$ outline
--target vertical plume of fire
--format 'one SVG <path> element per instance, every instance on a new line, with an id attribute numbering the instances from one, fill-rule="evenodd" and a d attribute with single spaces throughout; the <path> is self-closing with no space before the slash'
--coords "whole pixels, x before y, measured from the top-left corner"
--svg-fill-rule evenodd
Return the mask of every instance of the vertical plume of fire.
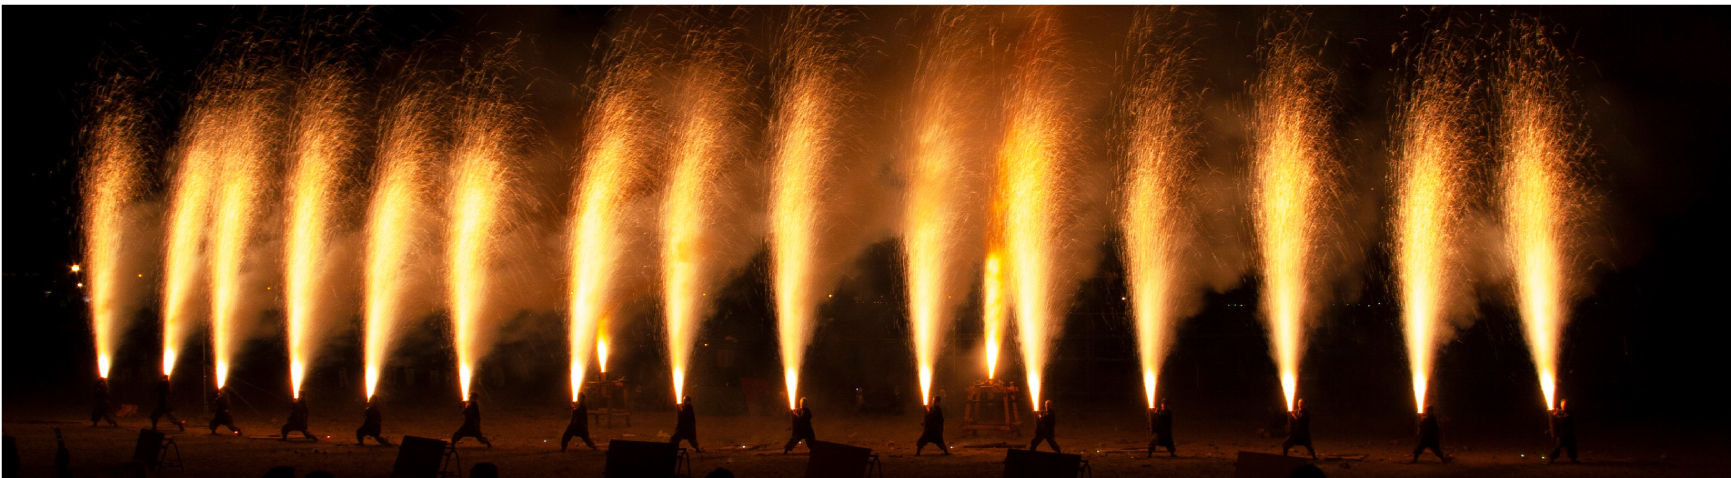
<path id="1" fill-rule="evenodd" d="M 146 192 L 146 155 L 143 138 L 146 116 L 132 95 L 136 93 L 132 80 L 118 76 L 99 91 L 94 104 L 96 122 L 85 131 L 86 154 L 82 178 L 84 250 L 92 322 L 99 377 L 108 378 L 120 334 L 124 331 L 136 302 L 134 282 L 128 281 L 132 257 L 140 253 L 133 244 L 145 241 L 135 229 L 139 224 L 133 210 Z M 78 273 L 82 269 L 75 264 L 73 271 Z"/>
<path id="2" fill-rule="evenodd" d="M 1421 414 L 1424 409 L 1433 356 L 1448 331 L 1449 307 L 1461 287 L 1456 257 L 1459 233 L 1472 154 L 1470 124 L 1471 116 L 1470 91 L 1460 78 L 1464 60 L 1460 51 L 1438 38 L 1416 59 L 1414 80 L 1401 107 L 1394 134 L 1397 144 L 1394 180 L 1395 206 L 1391 220 L 1395 264 L 1416 407 Z"/>
<path id="3" fill-rule="evenodd" d="M 1299 31 L 1285 31 L 1274 37 L 1262 55 L 1263 68 L 1255 88 L 1254 125 L 1255 134 L 1252 170 L 1254 222 L 1257 234 L 1263 276 L 1262 313 L 1270 328 L 1274 353 L 1288 410 L 1292 409 L 1296 393 L 1297 377 L 1311 310 L 1310 300 L 1317 266 L 1317 237 L 1322 231 L 1320 220 L 1324 199 L 1330 194 L 1328 145 L 1330 118 L 1325 96 L 1332 86 L 1332 76 L 1298 42 Z"/>
<path id="4" fill-rule="evenodd" d="M 1124 204 L 1119 221 L 1125 235 L 1123 249 L 1145 394 L 1150 409 L 1155 403 L 1159 373 L 1178 320 L 1182 319 L 1176 305 L 1180 277 L 1184 272 L 1181 254 L 1189 233 L 1187 212 L 1179 205 L 1184 203 L 1184 183 L 1190 178 L 1187 163 L 1194 155 L 1189 97 L 1185 93 L 1188 53 L 1164 36 L 1173 34 L 1153 11 L 1139 11 L 1131 33 L 1133 76 L 1125 108 L 1128 164 L 1123 178 Z"/>
<path id="5" fill-rule="evenodd" d="M 384 363 L 394 345 L 395 332 L 401 321 L 412 317 L 411 305 L 422 290 L 415 287 L 422 273 L 424 250 L 435 245 L 436 235 L 432 220 L 438 213 L 429 206 L 437 203 L 438 168 L 447 143 L 441 128 L 441 104 L 446 100 L 429 84 L 411 84 L 386 111 L 382 119 L 377 160 L 372 173 L 374 188 L 367 214 L 364 274 L 365 347 L 364 352 L 366 397 L 375 396 Z"/>
<path id="6" fill-rule="evenodd" d="M 610 41 L 604 74 L 587 118 L 582 167 L 574 196 L 576 216 L 572 222 L 570 318 L 571 372 L 573 401 L 582 386 L 590 346 L 595 343 L 604 373 L 605 349 L 595 338 L 609 318 L 617 314 L 635 276 L 627 259 L 641 231 L 627 208 L 654 194 L 653 164 L 663 132 L 657 105 L 649 89 L 656 53 L 643 44 L 644 29 L 632 27 Z"/>
<path id="7" fill-rule="evenodd" d="M 446 244 L 446 284 L 454 334 L 461 398 L 468 401 L 476 363 L 485 356 L 486 336 L 498 320 L 499 311 L 493 302 L 500 273 L 494 267 L 500 256 L 500 241 L 513 224 L 517 157 L 522 145 L 524 115 L 520 107 L 506 98 L 503 59 L 488 57 L 469 67 L 463 80 L 464 94 L 457 105 L 453 126 L 454 139 L 450 157 Z"/>
<path id="8" fill-rule="evenodd" d="M 992 245 L 984 262 L 983 297 L 983 323 L 985 346 L 985 357 L 988 373 L 988 379 L 995 379 L 995 371 L 1000 353 L 1004 328 L 1005 317 L 1008 307 L 1002 259 L 1002 246 Z"/>
<path id="9" fill-rule="evenodd" d="M 216 386 L 220 389 L 225 385 L 228 372 L 246 332 L 241 321 L 251 319 L 248 315 L 257 312 L 251 302 L 262 292 L 248 271 L 257 266 L 255 256 L 267 207 L 265 201 L 271 192 L 271 175 L 275 169 L 273 153 L 274 125 L 270 123 L 277 114 L 274 91 L 256 84 L 237 87 L 228 92 L 215 113 L 216 127 L 221 129 L 216 147 L 217 174 L 209 243 L 210 251 L 208 280 L 211 293 L 211 324 Z M 257 74 L 252 72 L 239 72 L 235 75 Z"/>
<path id="10" fill-rule="evenodd" d="M 203 296 L 208 264 L 205 248 L 216 190 L 216 182 L 221 173 L 218 160 L 224 128 L 210 99 L 205 98 L 190 109 L 181 127 L 182 136 L 175 148 L 176 170 L 173 180 L 164 252 L 163 317 L 163 375 L 172 375 L 182 343 L 194 332 L 193 325 Z"/>
<path id="11" fill-rule="evenodd" d="M 727 36 L 732 31 L 693 29 L 682 38 L 684 65 L 675 82 L 676 105 L 671 150 L 671 169 L 662 200 L 659 226 L 661 275 L 669 355 L 676 403 L 683 400 L 684 380 L 698 331 L 710 307 L 709 295 L 716 291 L 718 278 L 726 267 L 720 252 L 725 211 L 719 202 L 726 189 L 719 183 L 729 166 L 737 164 L 744 149 L 742 142 L 749 133 L 743 118 L 748 102 L 747 66 L 740 54 L 741 45 Z"/>
<path id="12" fill-rule="evenodd" d="M 849 20 L 842 11 L 806 6 L 794 7 L 781 35 L 780 72 L 775 98 L 777 110 L 771 128 L 773 141 L 770 213 L 770 249 L 780 349 L 790 408 L 796 407 L 798 376 L 815 324 L 813 319 L 819 300 L 824 257 L 820 254 L 827 242 L 837 240 L 824 234 L 833 221 L 823 207 L 838 173 L 835 167 L 841 147 L 841 129 L 852 95 L 848 68 L 843 64 L 844 48 L 838 42 L 836 29 Z"/>
<path id="13" fill-rule="evenodd" d="M 1500 173 L 1502 207 L 1507 235 L 1507 251 L 1512 261 L 1517 297 L 1529 349 L 1539 377 L 1547 409 L 1554 408 L 1557 364 L 1562 330 L 1567 321 L 1571 286 L 1567 279 L 1572 269 L 1574 223 L 1580 218 L 1580 201 L 1584 193 L 1575 180 L 1572 163 L 1580 157 L 1580 132 L 1571 115 L 1564 70 L 1564 57 L 1536 21 L 1517 22 L 1499 87 L 1501 111 L 1499 141 L 1503 163 Z"/>
<path id="14" fill-rule="evenodd" d="M 909 309 L 922 403 L 929 403 L 933 370 L 943 338 L 952 322 L 956 299 L 965 292 L 964 267 L 972 262 L 964 260 L 980 238 L 971 220 L 985 210 L 976 211 L 973 184 L 979 175 L 977 148 L 971 143 L 979 133 L 976 119 L 983 104 L 977 75 L 986 53 L 983 31 L 973 7 L 944 7 L 937 14 L 915 83 L 907 198 L 902 228 L 906 254 Z"/>
<path id="15" fill-rule="evenodd" d="M 353 104 L 356 96 L 345 73 L 331 67 L 322 67 L 310 72 L 306 81 L 299 87 L 294 107 L 295 123 L 291 163 L 288 179 L 285 249 L 286 280 L 285 285 L 287 339 L 292 395 L 298 399 L 309 363 L 314 359 L 323 338 L 320 334 L 327 326 L 320 322 L 332 320 L 330 280 L 334 271 L 329 259 L 333 253 L 332 237 L 341 208 L 347 165 L 353 158 L 358 139 Z"/>
<path id="16" fill-rule="evenodd" d="M 1080 159 L 1071 138 L 1077 137 L 1078 114 L 1070 103 L 1072 99 L 1068 88 L 1073 76 L 1064 61 L 1069 55 L 1058 23 L 1050 11 L 1035 10 L 1029 20 L 1030 24 L 1015 46 L 1015 70 L 1005 106 L 1006 129 L 996 160 L 997 180 L 996 191 L 1004 244 L 1014 298 L 1015 316 L 1033 409 L 1038 411 L 1041 401 L 1042 375 L 1049 348 L 1056 342 L 1067 307 L 1069 287 L 1061 276 L 1071 245 L 1066 236 L 1076 213 L 1070 204 L 1074 191 L 1074 164 Z"/>

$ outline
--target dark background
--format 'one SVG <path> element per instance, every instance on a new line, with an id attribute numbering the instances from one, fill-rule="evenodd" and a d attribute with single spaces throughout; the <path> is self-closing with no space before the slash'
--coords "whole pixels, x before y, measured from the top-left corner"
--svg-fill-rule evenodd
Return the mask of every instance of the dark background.
<path id="1" fill-rule="evenodd" d="M 1592 186 L 1606 197 L 1595 231 L 1605 237 L 1585 278 L 1591 292 L 1576 303 L 1563 343 L 1559 391 L 1580 413 L 1654 423 L 1693 416 L 1716 395 L 1726 371 L 1728 316 L 1714 297 L 1723 297 L 1724 214 L 1719 197 L 1731 123 L 1731 17 L 1724 8 L 1464 8 L 1452 12 L 1502 26 L 1514 10 L 1562 27 L 1561 41 L 1580 61 L 1570 71 L 1594 141 Z M 31 7 L 5 7 L 3 293 L 5 410 L 83 401 L 95 371 L 86 310 L 68 268 L 79 255 L 78 135 L 89 85 L 97 79 L 98 58 L 117 59 L 155 75 L 147 90 L 159 99 L 158 124 L 174 125 L 199 67 L 223 32 L 265 19 L 319 14 L 305 9 Z M 1410 412 L 1410 392 L 1397 310 L 1390 295 L 1386 252 L 1366 245 L 1367 261 L 1324 308 L 1309 347 L 1300 389 L 1320 415 L 1397 417 Z M 918 396 L 907 340 L 896 242 L 886 240 L 868 248 L 829 303 L 808 360 L 805 387 L 817 400 L 840 404 L 852 399 L 854 386 L 891 387 Z M 1280 390 L 1258 318 L 1256 280 L 1249 273 L 1234 289 L 1205 295 L 1202 310 L 1183 324 L 1164 370 L 1163 392 L 1175 405 L 1222 416 L 1256 416 L 1280 406 Z M 1121 269 L 1109 238 L 1096 274 L 1081 284 L 1049 373 L 1051 399 L 1135 410 L 1142 398 L 1125 309 Z M 1441 350 L 1430 395 L 1444 413 L 1487 417 L 1538 416 L 1543 408 L 1516 314 L 1505 293 L 1480 291 L 1478 319 Z M 1392 72 L 1399 62 L 1388 47 L 1422 26 L 1425 12 L 1392 7 L 1315 8 L 1311 28 L 1328 41 L 1323 60 L 1342 76 L 1343 134 L 1357 156 L 1347 166 L 1375 169 L 1385 136 Z M 606 8 L 473 9 L 387 7 L 370 11 L 367 51 L 405 50 L 426 37 L 460 43 L 482 31 L 528 31 L 538 48 L 585 44 L 610 23 Z M 742 377 L 780 383 L 763 253 L 725 291 L 701 342 L 719 344 L 734 336 L 739 365 L 729 374 L 706 373 L 716 353 L 700 349 L 697 390 L 739 387 Z M 482 390 L 492 399 L 552 404 L 563 399 L 564 335 L 553 332 L 501 344 L 486 366 L 515 373 L 483 372 Z M 1210 98 L 1231 100 L 1241 95 L 1263 8 L 1204 8 L 1200 52 L 1236 52 L 1202 58 Z M 149 313 L 123 342 L 114 385 L 124 401 L 145 402 L 159 342 Z M 656 346 L 658 330 L 645 315 L 622 338 L 621 373 L 648 385 L 647 402 L 665 401 L 664 359 Z M 286 396 L 287 372 L 280 337 L 253 344 L 236 379 L 261 404 Z M 977 298 L 961 311 L 939 386 L 953 395 L 978 375 L 972 368 L 980 330 Z M 394 374 L 400 386 L 444 391 L 450 364 L 448 345 L 429 341 Z M 309 388 L 342 402 L 359 401 L 357 354 L 343 365 L 316 370 Z M 592 50 L 566 49 L 531 60 L 557 82 L 579 81 Z M 1125 14 L 1086 8 L 1066 21 L 1103 23 L 1099 29 L 1122 33 Z M 524 312 L 518 326 L 558 331 L 556 312 Z M 578 102 L 574 96 L 541 98 L 547 110 Z M 877 19 L 908 13 L 895 9 L 867 9 Z M 181 388 L 197 387 L 194 376 L 176 379 Z M 999 374 L 1020 376 L 1012 363 Z"/>

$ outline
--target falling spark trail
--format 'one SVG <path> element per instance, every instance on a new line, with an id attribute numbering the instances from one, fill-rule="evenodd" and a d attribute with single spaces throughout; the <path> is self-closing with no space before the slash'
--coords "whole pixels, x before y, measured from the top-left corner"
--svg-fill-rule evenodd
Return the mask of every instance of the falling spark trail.
<path id="1" fill-rule="evenodd" d="M 286 267 L 285 285 L 287 336 L 292 396 L 299 398 L 309 361 L 314 360 L 321 344 L 327 342 L 321 333 L 329 326 L 323 322 L 336 320 L 330 282 L 334 271 L 329 261 L 333 253 L 332 237 L 341 205 L 339 200 L 344 188 L 346 163 L 352 160 L 358 139 L 352 108 L 354 93 L 347 79 L 338 71 L 314 71 L 297 95 L 294 155 L 288 179 L 285 261 Z"/>
<path id="2" fill-rule="evenodd" d="M 682 400 L 686 374 L 699 328 L 711 305 L 710 295 L 716 292 L 719 278 L 726 266 L 720 253 L 725 216 L 719 198 L 727 192 L 719 182 L 729 166 L 735 164 L 743 147 L 741 140 L 748 135 L 741 117 L 747 103 L 746 65 L 738 55 L 741 45 L 724 37 L 724 31 L 691 31 L 683 39 L 689 56 L 676 84 L 677 109 L 671 148 L 672 166 L 661 206 L 660 227 L 661 274 L 670 366 L 676 402 Z"/>
<path id="3" fill-rule="evenodd" d="M 1074 163 L 1079 160 L 1071 139 L 1077 137 L 1077 117 L 1068 90 L 1071 73 L 1063 62 L 1068 55 L 1057 20 L 1048 12 L 1037 11 L 1016 46 L 1015 71 L 1005 110 L 1007 126 L 997 158 L 997 209 L 1002 212 L 1002 238 L 1006 254 L 1020 345 L 1027 376 L 1027 384 L 1034 411 L 1040 409 L 1043 372 L 1049 350 L 1056 340 L 1068 307 L 1070 285 L 1062 278 L 1070 246 L 1067 236 L 1075 212 L 1069 202 L 1074 194 Z"/>
<path id="4" fill-rule="evenodd" d="M 778 109 L 772 124 L 773 142 L 770 214 L 770 241 L 772 275 L 779 339 L 790 409 L 797 405 L 799 372 L 815 325 L 814 317 L 824 282 L 820 278 L 826 265 L 819 262 L 834 260 L 820 255 L 829 241 L 838 240 L 825 234 L 833 220 L 823 206 L 835 180 L 835 167 L 841 147 L 841 130 L 852 95 L 848 69 L 843 64 L 844 49 L 837 42 L 835 29 L 847 21 L 844 12 L 816 7 L 795 7 L 782 34 L 781 75 L 774 99 Z"/>
<path id="5" fill-rule="evenodd" d="M 1128 118 L 1128 166 L 1124 179 L 1124 205 L 1120 221 L 1125 240 L 1123 249 L 1143 380 L 1148 407 L 1154 409 L 1159 373 L 1178 320 L 1182 319 L 1177 308 L 1178 280 L 1183 271 L 1181 252 L 1188 234 L 1186 211 L 1182 208 L 1184 183 L 1190 175 L 1186 163 L 1194 154 L 1184 85 L 1188 53 L 1162 37 L 1167 27 L 1150 11 L 1139 12 L 1132 33 L 1134 77 L 1125 111 Z"/>
<path id="6" fill-rule="evenodd" d="M 599 345 L 596 334 L 607 335 L 603 328 L 619 313 L 632 279 L 639 275 L 630 270 L 629 251 L 637 246 L 633 239 L 641 234 L 626 208 L 654 194 L 653 166 L 662 134 L 658 108 L 649 90 L 656 54 L 637 42 L 645 31 L 634 28 L 613 39 L 606 60 L 609 64 L 587 121 L 583 163 L 575 196 L 577 216 L 572 224 L 571 265 L 570 370 L 573 400 L 582 387 L 591 344 Z M 606 350 L 595 348 L 603 373 Z"/>
<path id="7" fill-rule="evenodd" d="M 923 52 L 921 70 L 913 93 L 916 97 L 912 126 L 913 146 L 903 230 L 907 264 L 907 281 L 910 317 L 922 403 L 929 403 L 933 372 L 943 338 L 951 324 L 958 297 L 965 293 L 964 268 L 967 249 L 977 238 L 969 219 L 985 211 L 973 211 L 972 182 L 978 174 L 977 153 L 969 145 L 981 103 L 979 81 L 973 74 L 984 55 L 982 33 L 972 11 L 963 7 L 945 7 L 938 13 L 931 40 L 931 48 Z"/>
<path id="8" fill-rule="evenodd" d="M 1447 43 L 1435 42 L 1418 61 L 1415 82 L 1402 109 L 1395 133 L 1398 143 L 1395 177 L 1395 210 L 1391 220 L 1398 283 L 1416 407 L 1421 414 L 1424 410 L 1433 356 L 1447 334 L 1449 306 L 1460 287 L 1455 257 L 1469 167 L 1471 159 L 1469 120 L 1471 113 L 1467 87 L 1459 78 L 1462 59 Z"/>
<path id="9" fill-rule="evenodd" d="M 459 102 L 454 124 L 455 139 L 450 157 L 448 205 L 446 282 L 452 319 L 461 398 L 468 401 L 476 364 L 485 354 L 487 334 L 500 318 L 494 302 L 499 278 L 494 266 L 500 255 L 500 241 L 513 222 L 513 186 L 516 176 L 514 165 L 522 139 L 523 114 L 519 107 L 502 98 L 503 79 L 490 63 L 474 67 L 463 81 L 468 92 Z"/>
<path id="10" fill-rule="evenodd" d="M 137 305 L 132 294 L 136 286 L 128 278 L 130 256 L 139 254 L 130 244 L 146 241 L 134 229 L 138 223 L 133 210 L 146 192 L 146 156 L 142 139 L 145 116 L 131 95 L 136 93 L 127 80 L 117 79 L 99 91 L 96 105 L 97 121 L 86 133 L 88 151 L 82 180 L 84 205 L 83 220 L 85 267 L 73 266 L 74 273 L 82 269 L 89 278 L 89 300 L 99 376 L 108 379 L 119 337 L 131 317 L 132 308 Z"/>
<path id="11" fill-rule="evenodd" d="M 1504 162 L 1501 169 L 1501 199 L 1517 297 L 1528 345 L 1538 374 L 1547 410 L 1555 406 L 1556 374 L 1562 328 L 1568 319 L 1572 246 L 1572 225 L 1578 218 L 1582 192 L 1575 182 L 1571 163 L 1580 156 L 1578 131 L 1570 117 L 1562 55 L 1538 25 L 1518 23 L 1499 87 L 1501 108 L 1499 141 Z"/>
<path id="12" fill-rule="evenodd" d="M 1288 410 L 1292 409 L 1311 306 L 1312 282 L 1318 266 L 1316 246 L 1322 201 L 1331 191 L 1327 176 L 1327 147 L 1330 123 L 1325 97 L 1333 78 L 1295 40 L 1293 31 L 1277 36 L 1267 48 L 1256 90 L 1254 155 L 1252 169 L 1254 220 L 1260 249 L 1263 274 L 1262 314 L 1270 326 L 1274 353 Z"/>
<path id="13" fill-rule="evenodd" d="M 428 206 L 436 203 L 437 171 L 445 145 L 440 131 L 439 105 L 443 99 L 424 84 L 416 86 L 393 104 L 384 116 L 377 162 L 373 175 L 375 188 L 369 205 L 365 252 L 365 348 L 364 352 L 366 397 L 373 398 L 386 359 L 394 346 L 394 333 L 403 321 L 412 317 L 411 305 L 416 300 L 418 273 L 422 273 L 423 250 L 433 245 L 437 235 L 430 220 L 437 214 Z"/>

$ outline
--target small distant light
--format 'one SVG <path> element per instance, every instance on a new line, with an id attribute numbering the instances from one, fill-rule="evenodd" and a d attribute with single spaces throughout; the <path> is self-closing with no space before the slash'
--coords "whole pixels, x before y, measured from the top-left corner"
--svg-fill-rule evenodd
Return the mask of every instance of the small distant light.
<path id="1" fill-rule="evenodd" d="M 76 273 L 80 272 L 81 270 L 81 266 L 77 264 L 75 264 L 71 266 L 71 272 Z"/>
<path id="2" fill-rule="evenodd" d="M 82 288 L 83 284 L 81 282 L 76 284 L 76 287 Z"/>

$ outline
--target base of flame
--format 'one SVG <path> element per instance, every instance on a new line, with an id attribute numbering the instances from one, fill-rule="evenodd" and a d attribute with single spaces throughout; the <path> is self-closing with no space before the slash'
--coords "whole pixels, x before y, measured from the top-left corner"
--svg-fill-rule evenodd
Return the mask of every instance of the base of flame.
<path id="1" fill-rule="evenodd" d="M 1028 375 L 1028 387 L 1030 400 L 1032 401 L 1032 411 L 1037 412 L 1041 411 L 1041 401 L 1042 377 L 1037 373 L 1030 372 Z"/>
<path id="2" fill-rule="evenodd" d="M 1295 407 L 1296 387 L 1296 373 L 1292 371 L 1283 371 L 1280 378 L 1288 412 L 1293 411 Z"/>
<path id="3" fill-rule="evenodd" d="M 175 350 L 171 348 L 166 348 L 164 351 L 164 355 L 162 367 L 162 374 L 167 376 L 172 374 L 177 356 Z"/>
<path id="4" fill-rule="evenodd" d="M 221 359 L 216 360 L 214 369 L 215 375 L 215 383 L 218 390 L 222 389 L 226 383 L 226 378 L 228 371 L 228 365 L 226 361 Z"/>
<path id="5" fill-rule="evenodd" d="M 367 365 L 364 372 L 365 388 L 365 397 L 369 402 L 373 398 L 376 392 L 376 387 L 380 377 L 380 368 L 376 365 Z"/>
<path id="6" fill-rule="evenodd" d="M 1418 413 L 1423 413 L 1426 405 L 1426 395 L 1428 383 L 1428 377 L 1422 374 L 1415 374 L 1413 378 L 1413 388 L 1415 395 L 1415 401 Z"/>
<path id="7" fill-rule="evenodd" d="M 290 365 L 291 391 L 292 397 L 296 399 L 299 398 L 305 374 L 305 366 L 303 361 L 299 360 L 293 360 Z"/>
<path id="8" fill-rule="evenodd" d="M 685 374 L 683 369 L 679 367 L 674 367 L 672 370 L 672 379 L 675 395 L 675 404 L 683 403 L 684 399 L 683 390 Z"/>
<path id="9" fill-rule="evenodd" d="M 932 367 L 928 364 L 920 364 L 918 373 L 921 390 L 922 405 L 930 405 L 931 390 L 931 386 L 933 378 L 933 374 Z"/>
<path id="10" fill-rule="evenodd" d="M 797 368 L 790 367 L 785 368 L 785 378 L 790 410 L 794 410 L 798 408 L 798 400 L 797 389 L 799 373 Z"/>
<path id="11" fill-rule="evenodd" d="M 1539 375 L 1541 388 L 1544 395 L 1545 405 L 1548 411 L 1553 410 L 1556 404 L 1555 395 L 1556 382 L 1554 372 L 1546 370 L 1547 371 L 1541 371 Z"/>
<path id="12" fill-rule="evenodd" d="M 470 399 L 472 374 L 473 372 L 470 364 L 459 364 L 459 381 L 461 398 L 465 403 Z"/>
<path id="13" fill-rule="evenodd" d="M 1157 378 L 1154 370 L 1145 370 L 1143 374 L 1143 379 L 1146 399 L 1150 409 L 1154 408 L 1156 401 L 1156 392 Z"/>
<path id="14" fill-rule="evenodd" d="M 105 353 L 103 354 L 99 354 L 97 358 L 97 362 L 99 377 L 104 379 L 108 378 L 111 367 L 111 357 Z"/>

